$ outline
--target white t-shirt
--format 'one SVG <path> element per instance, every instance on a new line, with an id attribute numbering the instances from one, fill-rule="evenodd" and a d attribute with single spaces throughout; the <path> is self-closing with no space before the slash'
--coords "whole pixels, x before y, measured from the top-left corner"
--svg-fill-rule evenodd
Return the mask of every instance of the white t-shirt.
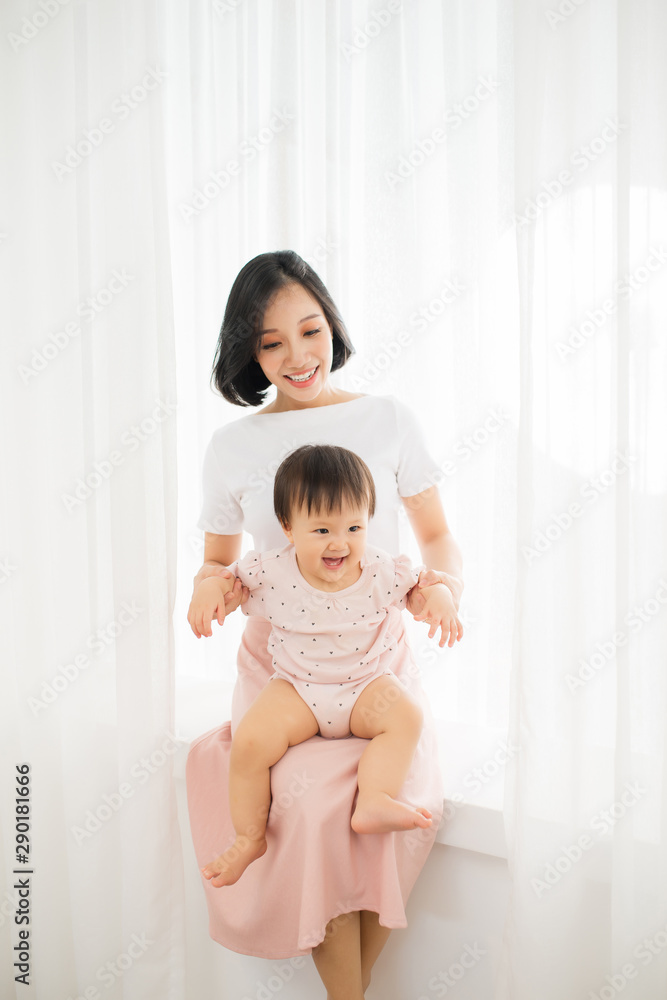
<path id="1" fill-rule="evenodd" d="M 215 430 L 205 453 L 203 471 L 203 503 L 197 527 L 207 532 L 229 536 L 246 530 L 252 535 L 254 549 L 261 551 L 282 547 L 287 540 L 273 510 L 273 483 L 276 470 L 287 454 L 304 444 L 330 444 L 344 447 L 358 454 L 370 468 L 376 487 L 376 512 L 368 526 L 368 543 L 395 554 L 399 551 L 398 524 L 399 497 L 411 496 L 424 491 L 442 478 L 438 465 L 427 449 L 422 431 L 411 410 L 394 397 L 369 395 L 332 405 L 273 413 L 252 413 Z"/>

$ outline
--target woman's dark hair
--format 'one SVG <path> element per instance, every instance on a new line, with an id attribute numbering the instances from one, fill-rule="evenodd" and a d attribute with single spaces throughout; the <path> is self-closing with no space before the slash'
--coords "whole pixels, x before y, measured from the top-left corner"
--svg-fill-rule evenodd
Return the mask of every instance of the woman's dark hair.
<path id="1" fill-rule="evenodd" d="M 289 284 L 298 283 L 318 301 L 333 333 L 333 348 L 332 371 L 342 367 L 354 350 L 341 316 L 327 289 L 313 269 L 294 251 L 285 250 L 260 254 L 248 262 L 237 275 L 229 295 L 217 344 L 211 380 L 219 392 L 232 403 L 244 406 L 257 406 L 263 401 L 270 383 L 255 358 L 265 311 L 275 293 Z"/>
<path id="2" fill-rule="evenodd" d="M 342 447 L 327 445 L 304 445 L 289 454 L 283 461 L 277 470 L 274 482 L 274 511 L 283 528 L 289 526 L 293 510 L 305 509 L 310 516 L 311 511 L 340 512 L 344 502 L 362 507 L 368 505 L 369 517 L 374 516 L 376 500 L 374 481 L 367 464 L 354 453 Z"/>

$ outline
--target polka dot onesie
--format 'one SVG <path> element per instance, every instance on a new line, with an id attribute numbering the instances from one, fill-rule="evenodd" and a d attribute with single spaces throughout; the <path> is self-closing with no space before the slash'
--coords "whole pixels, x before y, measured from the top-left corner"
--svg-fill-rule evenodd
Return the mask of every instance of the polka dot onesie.
<path id="1" fill-rule="evenodd" d="M 265 618 L 272 626 L 268 642 L 275 676 L 291 683 L 314 714 L 323 737 L 340 738 L 350 735 L 350 715 L 360 692 L 372 681 L 399 668 L 398 658 L 410 653 L 400 653 L 393 631 L 404 607 L 407 594 L 417 581 L 421 567 L 413 569 L 407 556 L 393 557 L 382 550 L 368 546 L 361 562 L 361 576 L 353 585 L 335 592 L 320 591 L 310 585 L 300 573 L 292 544 L 263 553 L 251 552 L 229 568 L 250 590 L 248 601 L 241 606 L 245 615 Z"/>

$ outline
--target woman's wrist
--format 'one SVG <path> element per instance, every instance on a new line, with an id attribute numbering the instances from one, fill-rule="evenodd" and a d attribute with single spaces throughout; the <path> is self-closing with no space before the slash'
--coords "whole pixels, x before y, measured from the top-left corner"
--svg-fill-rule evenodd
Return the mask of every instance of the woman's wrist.
<path id="1" fill-rule="evenodd" d="M 451 593 L 458 613 L 461 598 L 464 586 L 462 579 L 446 572 L 436 570 L 435 572 L 441 583 L 445 585 Z"/>

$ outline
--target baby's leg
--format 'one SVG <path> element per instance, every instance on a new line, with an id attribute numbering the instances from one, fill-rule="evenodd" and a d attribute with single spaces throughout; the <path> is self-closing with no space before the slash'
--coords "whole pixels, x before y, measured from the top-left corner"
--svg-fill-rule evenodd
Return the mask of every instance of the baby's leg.
<path id="1" fill-rule="evenodd" d="M 300 743 L 317 734 L 319 727 L 311 711 L 290 683 L 276 677 L 266 685 L 243 717 L 233 738 L 230 760 L 230 812 L 236 835 L 234 844 L 202 869 L 202 873 L 215 886 L 231 885 L 238 880 L 250 863 L 266 852 L 265 830 L 270 804 L 270 769 L 284 754 L 288 747 Z"/>
<path id="2" fill-rule="evenodd" d="M 372 740 L 361 756 L 358 771 L 358 800 L 350 825 L 358 833 L 377 833 L 431 826 L 431 813 L 423 808 L 413 808 L 395 799 L 405 780 L 420 736 L 423 719 L 422 709 L 407 691 L 392 676 L 384 675 L 369 684 L 361 693 L 351 713 L 350 727 L 353 735 Z"/>

